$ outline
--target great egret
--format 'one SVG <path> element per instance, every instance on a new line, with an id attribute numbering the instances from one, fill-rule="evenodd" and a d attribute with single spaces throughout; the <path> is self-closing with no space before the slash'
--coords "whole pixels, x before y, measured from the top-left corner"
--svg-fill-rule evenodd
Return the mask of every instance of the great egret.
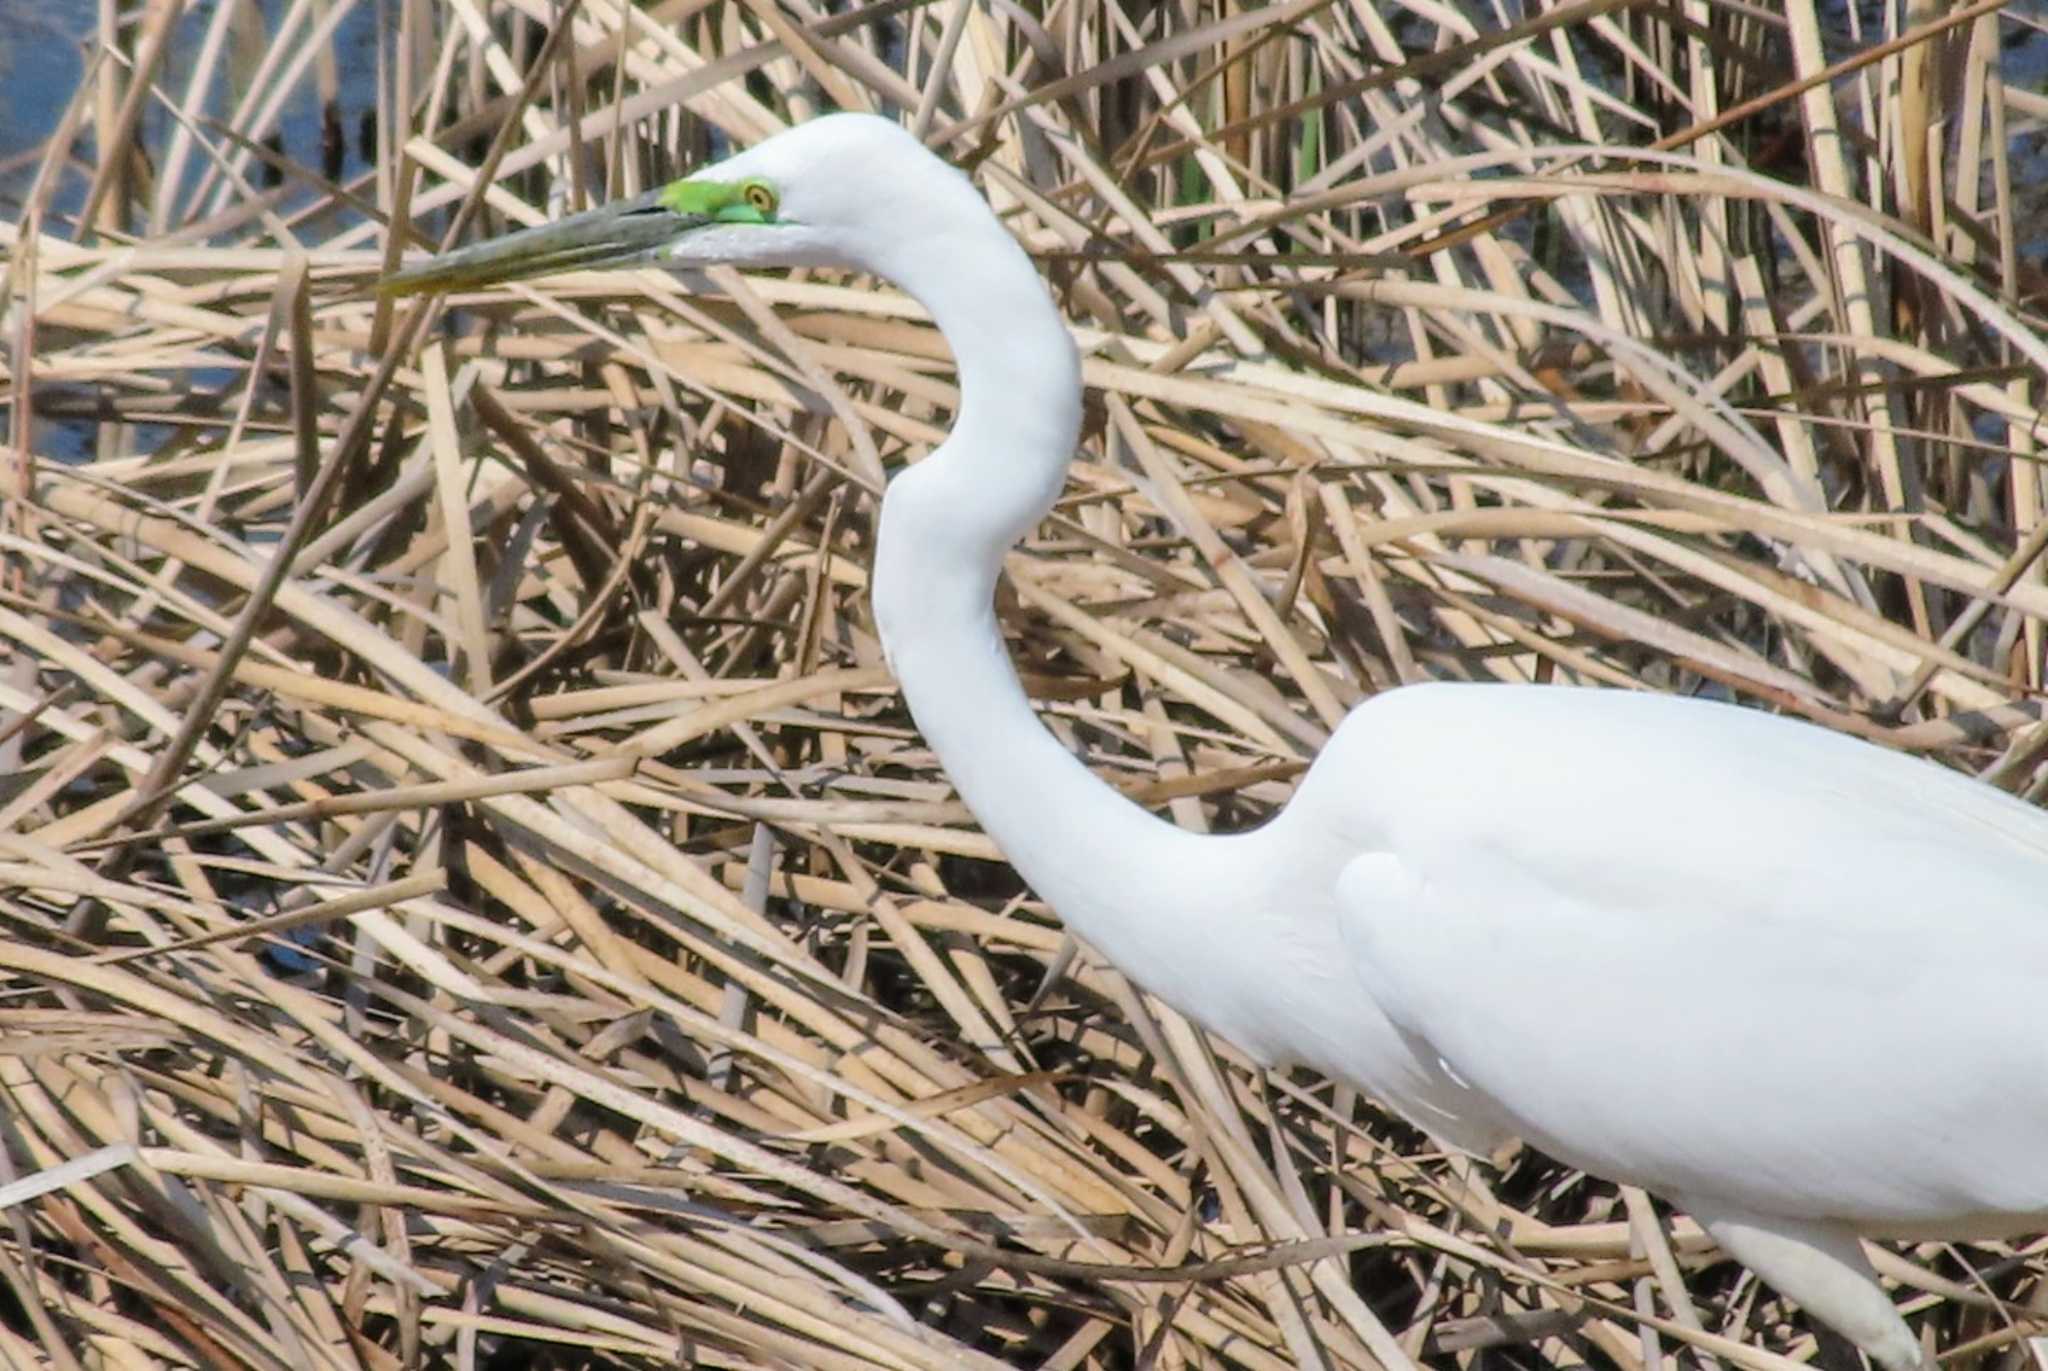
<path id="1" fill-rule="evenodd" d="M 1724 1249 L 1894 1371 L 1929 1363 L 1873 1277 L 1858 1238 L 2002 1237 L 2048 1228 L 2048 815 L 1964 776 L 1805 724 L 1722 704 L 1609 690 L 1435 683 L 1379 694 L 1345 719 L 1281 815 L 1236 837 L 1190 835 L 1118 796 L 1039 726 L 1011 668 L 991 607 L 1002 558 L 1060 493 L 1082 412 L 1077 350 L 1030 262 L 967 180 L 886 119 L 850 114 L 821 117 L 639 198 L 482 244 L 394 274 L 385 289 L 416 293 L 503 281 L 572 266 L 830 265 L 884 276 L 922 302 L 951 344 L 962 398 L 950 439 L 887 488 L 872 583 L 875 620 L 913 716 L 981 825 L 1068 925 L 1139 983 L 1267 1065 L 1302 1064 L 1359 1087 L 1447 1143 L 1482 1156 L 1513 1134 L 1592 1174 L 1649 1188 L 1686 1209 Z"/>

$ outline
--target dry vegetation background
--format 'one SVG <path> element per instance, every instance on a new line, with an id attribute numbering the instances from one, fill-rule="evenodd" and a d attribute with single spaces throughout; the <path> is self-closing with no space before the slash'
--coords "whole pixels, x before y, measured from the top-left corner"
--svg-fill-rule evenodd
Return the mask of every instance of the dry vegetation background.
<path id="1" fill-rule="evenodd" d="M 1475 1165 L 1317 1079 L 1266 1081 L 1063 939 L 956 802 L 884 672 L 863 590 L 881 474 L 936 442 L 957 399 L 943 341 L 899 294 L 860 278 L 584 275 L 394 310 L 365 289 L 399 251 L 468 240 L 627 192 L 833 106 L 896 113 L 974 175 L 1049 276 L 1086 350 L 1091 425 L 1064 504 L 1016 557 L 1002 615 L 1046 722 L 1114 784 L 1190 826 L 1245 826 L 1271 810 L 1350 702 L 1405 679 L 1549 680 L 1730 695 L 1918 752 L 2030 795 L 2044 789 L 2042 334 L 2026 153 L 2046 101 L 2005 81 L 2032 18 L 1937 0 L 1848 12 L 1714 0 L 1451 7 L 1426 0 L 886 1 L 824 13 L 807 0 L 106 1 L 85 77 L 1 229 L 7 434 L 0 618 L 0 1362 L 39 1367 L 1151 1367 L 1663 1366 L 1689 1340 L 1745 1367 L 1812 1358 L 1811 1328 L 1667 1211 L 1526 1152 Z M 1961 1365 L 2022 1366 L 2048 1260 L 2029 1244 L 1899 1248 L 1882 1265 L 1911 1318 Z M 278 138 L 326 106 L 330 144 Z"/>

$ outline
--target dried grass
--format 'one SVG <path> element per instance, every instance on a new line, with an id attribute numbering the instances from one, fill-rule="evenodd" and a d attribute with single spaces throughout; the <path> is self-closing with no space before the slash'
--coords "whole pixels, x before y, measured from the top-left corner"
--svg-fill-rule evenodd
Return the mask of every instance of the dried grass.
<path id="1" fill-rule="evenodd" d="M 1269 812 L 1350 702 L 1404 679 L 1548 679 L 1732 694 L 2040 792 L 2045 579 L 2038 399 L 2048 356 L 2009 157 L 2039 98 L 2003 87 L 1996 6 L 1913 8 L 1914 33 L 1824 33 L 1812 6 L 1567 4 L 1511 26 L 1426 4 L 1209 7 L 730 4 L 296 0 L 265 35 L 251 5 L 154 3 L 105 36 L 4 244 L 10 450 L 0 598 L 0 1095 L 5 1099 L 0 1360 L 38 1366 L 1410 1366 L 1416 1359 L 1657 1368 L 1679 1338 L 1754 1368 L 1813 1353 L 1809 1326 L 1651 1203 L 1524 1153 L 1475 1167 L 1320 1081 L 1267 1081 L 1083 954 L 999 863 L 908 722 L 881 662 L 862 588 L 881 473 L 942 434 L 955 397 L 943 342 L 900 295 L 862 279 L 570 276 L 395 315 L 363 290 L 399 249 L 391 217 L 429 244 L 543 219 L 833 105 L 897 110 L 976 176 L 1051 277 L 1086 348 L 1093 421 L 1064 505 L 1016 557 L 1003 616 L 1047 724 L 1116 785 L 1190 826 L 1242 826 Z M 1885 1270 L 1939 1344 L 2010 1366 L 2044 1289 L 2038 1247 L 1903 1249 Z M 265 147 L 289 102 L 376 92 L 376 168 L 320 173 Z M 337 76 L 333 34 L 368 15 L 391 23 L 378 73 Z M 86 460 L 52 460 L 53 435 L 84 433 Z"/>

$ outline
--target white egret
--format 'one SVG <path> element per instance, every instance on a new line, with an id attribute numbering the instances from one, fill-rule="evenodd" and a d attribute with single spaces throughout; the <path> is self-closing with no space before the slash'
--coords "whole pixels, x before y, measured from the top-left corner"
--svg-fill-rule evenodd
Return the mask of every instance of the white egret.
<path id="1" fill-rule="evenodd" d="M 1446 1143 L 1482 1156 L 1513 1134 L 1592 1174 L 1649 1188 L 1689 1212 L 1723 1248 L 1892 1371 L 1927 1365 L 1920 1346 L 1871 1275 L 1859 1238 L 2004 1237 L 2048 1227 L 2048 815 L 1967 777 L 1802 723 L 1722 704 L 1610 690 L 1454 683 L 1406 687 L 1375 696 L 1345 719 L 1281 815 L 1235 837 L 1188 834 L 1123 799 L 1039 726 L 1012 670 L 991 604 L 1003 557 L 1060 493 L 1082 413 L 1077 350 L 1030 262 L 967 179 L 883 118 L 838 114 L 813 120 L 650 194 L 407 268 L 385 288 L 414 293 L 611 264 L 844 267 L 884 276 L 923 303 L 951 344 L 962 398 L 949 440 L 887 488 L 872 583 L 875 618 L 912 715 L 977 820 L 1069 926 L 1140 984 L 1268 1065 L 1302 1064 L 1359 1087 Z"/>

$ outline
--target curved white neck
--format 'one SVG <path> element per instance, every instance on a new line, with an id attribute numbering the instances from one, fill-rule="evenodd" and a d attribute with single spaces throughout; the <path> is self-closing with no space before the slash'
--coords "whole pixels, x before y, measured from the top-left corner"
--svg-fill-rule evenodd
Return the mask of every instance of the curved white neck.
<path id="1" fill-rule="evenodd" d="M 1145 924 L 1146 873 L 1172 869 L 1194 838 L 1127 801 L 1093 775 L 1038 723 L 1012 668 L 991 604 L 1005 552 L 1044 516 L 1061 489 L 1080 421 L 1080 375 L 1074 344 L 1028 258 L 976 198 L 958 221 L 917 237 L 874 267 L 918 299 L 932 315 L 956 356 L 962 401 L 952 436 L 936 452 L 893 482 L 884 500 L 872 591 L 881 637 L 912 714 L 966 804 L 1022 875 L 1070 926 L 1116 961 Z"/>

